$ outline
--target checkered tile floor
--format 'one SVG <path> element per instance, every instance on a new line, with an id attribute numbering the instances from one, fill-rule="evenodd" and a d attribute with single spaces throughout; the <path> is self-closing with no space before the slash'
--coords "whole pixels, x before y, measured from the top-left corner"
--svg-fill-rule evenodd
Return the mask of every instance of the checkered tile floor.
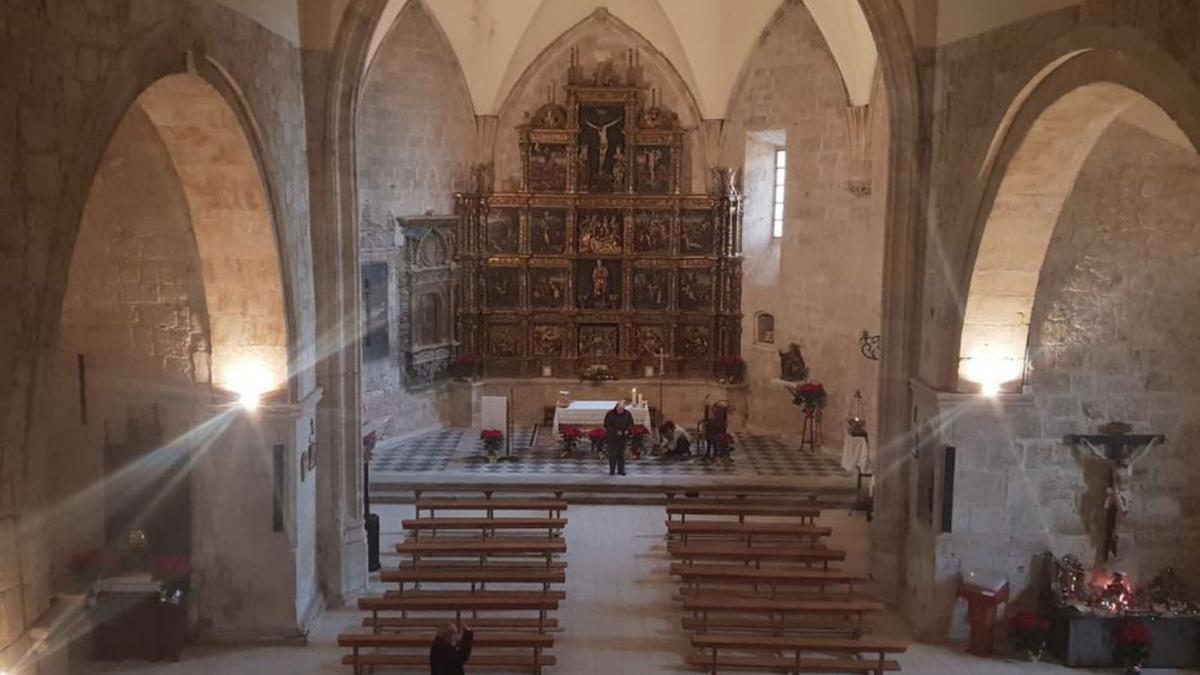
<path id="1" fill-rule="evenodd" d="M 589 442 L 583 441 L 571 456 L 562 457 L 560 443 L 548 428 L 541 428 L 531 448 L 530 440 L 535 430 L 529 426 L 513 430 L 513 453 L 517 461 L 488 462 L 482 442 L 474 430 L 458 428 L 445 429 L 410 438 L 375 451 L 372 461 L 372 471 L 401 472 L 453 471 L 486 475 L 498 474 L 547 475 L 578 474 L 603 474 L 608 469 L 607 458 L 591 451 Z M 703 462 L 696 459 L 667 459 L 646 455 L 635 461 L 627 455 L 626 470 L 629 475 L 667 476 L 808 477 L 824 478 L 848 476 L 833 457 L 822 454 L 800 453 L 798 446 L 767 435 L 739 433 L 731 462 Z"/>

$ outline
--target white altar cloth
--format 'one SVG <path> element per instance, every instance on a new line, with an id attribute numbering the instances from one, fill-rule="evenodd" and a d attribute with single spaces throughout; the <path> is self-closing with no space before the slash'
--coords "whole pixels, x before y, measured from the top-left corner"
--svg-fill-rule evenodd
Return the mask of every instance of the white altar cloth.
<path id="1" fill-rule="evenodd" d="M 873 473 L 873 465 L 868 442 L 866 438 L 845 434 L 844 439 L 843 450 L 841 460 L 841 466 L 846 471 L 866 474 Z"/>
<path id="2" fill-rule="evenodd" d="M 581 400 L 572 402 L 567 408 L 557 407 L 555 411 L 553 431 L 557 436 L 561 426 L 574 426 L 579 428 L 586 434 L 591 428 L 602 427 L 606 413 L 615 407 L 616 401 Z M 650 418 L 648 406 L 643 405 L 638 407 L 630 406 L 626 408 L 632 415 L 635 423 L 650 429 Z"/>

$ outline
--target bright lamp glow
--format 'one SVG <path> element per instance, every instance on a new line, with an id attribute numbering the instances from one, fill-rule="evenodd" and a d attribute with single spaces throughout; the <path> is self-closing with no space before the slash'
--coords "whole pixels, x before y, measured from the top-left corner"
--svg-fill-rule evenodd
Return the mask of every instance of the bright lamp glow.
<path id="1" fill-rule="evenodd" d="M 979 385 L 981 394 L 991 397 L 998 395 L 1003 384 L 1017 379 L 1021 376 L 1022 365 L 1019 360 L 1009 357 L 1003 357 L 991 355 L 964 358 L 960 364 L 960 374 L 966 379 Z"/>
<path id="2" fill-rule="evenodd" d="M 242 407 L 252 410 L 257 408 L 262 395 L 270 390 L 272 386 L 272 379 L 270 374 L 263 364 L 254 360 L 248 359 L 240 362 L 230 369 L 228 376 L 227 388 L 239 395 L 238 402 Z"/>

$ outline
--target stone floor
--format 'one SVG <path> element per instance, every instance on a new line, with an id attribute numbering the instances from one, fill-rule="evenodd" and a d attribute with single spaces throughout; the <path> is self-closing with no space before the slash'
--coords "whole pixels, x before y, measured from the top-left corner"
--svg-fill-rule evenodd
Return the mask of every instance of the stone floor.
<path id="1" fill-rule="evenodd" d="M 546 672 L 574 675 L 644 675 L 691 672 L 681 662 L 687 648 L 685 632 L 679 627 L 680 610 L 670 599 L 674 586 L 667 572 L 668 564 L 663 539 L 662 507 L 610 505 L 599 506 L 573 505 L 567 513 L 568 571 L 567 598 L 557 615 L 563 626 L 553 650 L 560 664 Z M 308 648 L 190 649 L 180 663 L 167 665 L 138 663 L 80 664 L 71 675 L 131 673 L 165 675 L 346 675 L 351 671 L 338 663 L 342 653 L 333 643 L 337 632 L 357 627 L 360 615 L 351 609 L 326 612 L 310 636 Z M 1074 670 L 1051 664 L 1032 664 L 999 658 L 981 659 L 964 654 L 960 646 L 914 644 L 900 659 L 905 674 L 1008 675 L 1044 673 L 1118 672 Z M 832 511 L 821 518 L 837 533 L 830 545 L 848 550 L 847 569 L 862 570 L 867 562 L 866 528 L 862 517 Z M 386 506 L 379 509 L 383 520 L 385 545 L 400 538 L 399 519 L 412 512 L 410 506 Z M 872 632 L 900 636 L 906 635 L 902 623 L 893 616 L 876 619 Z M 1146 670 L 1152 675 L 1183 671 Z M 396 563 L 394 556 L 385 565 Z"/>

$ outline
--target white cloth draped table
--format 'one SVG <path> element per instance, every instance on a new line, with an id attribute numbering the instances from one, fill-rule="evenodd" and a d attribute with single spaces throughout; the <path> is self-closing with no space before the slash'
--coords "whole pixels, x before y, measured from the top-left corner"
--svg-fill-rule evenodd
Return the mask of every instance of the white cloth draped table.
<path id="1" fill-rule="evenodd" d="M 557 436 L 562 426 L 573 426 L 577 427 L 586 434 L 591 428 L 603 427 L 605 415 L 616 406 L 616 401 L 581 400 L 572 402 L 567 408 L 556 407 L 555 412 L 553 430 Z M 625 407 L 632 415 L 635 423 L 643 426 L 650 430 L 650 416 L 648 406 L 643 405 L 638 407 L 630 406 Z"/>

